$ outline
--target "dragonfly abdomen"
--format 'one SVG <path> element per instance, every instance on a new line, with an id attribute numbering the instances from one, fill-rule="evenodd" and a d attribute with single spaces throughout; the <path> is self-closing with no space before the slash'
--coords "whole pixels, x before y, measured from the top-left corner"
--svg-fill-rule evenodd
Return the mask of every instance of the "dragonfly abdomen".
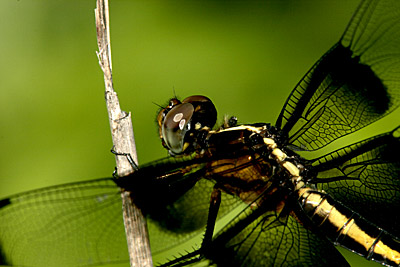
<path id="1" fill-rule="evenodd" d="M 310 188 L 305 187 L 298 190 L 299 202 L 306 215 L 313 222 L 316 227 L 321 228 L 328 238 L 333 242 L 363 256 L 370 261 L 372 259 L 378 262 L 392 266 L 400 266 L 400 240 L 390 234 L 377 226 L 368 221 L 360 215 L 335 200 L 327 194 Z"/>

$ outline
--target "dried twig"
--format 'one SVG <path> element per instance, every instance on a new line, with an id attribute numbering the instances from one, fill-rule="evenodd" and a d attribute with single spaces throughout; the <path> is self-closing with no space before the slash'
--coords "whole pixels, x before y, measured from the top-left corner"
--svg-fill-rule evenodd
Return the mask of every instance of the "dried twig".
<path id="1" fill-rule="evenodd" d="M 131 114 L 121 110 L 117 95 L 113 88 L 110 39 L 109 23 L 108 0 L 97 0 L 95 12 L 97 34 L 97 38 L 99 50 L 97 54 L 99 62 L 104 74 L 105 88 L 105 96 L 113 142 L 115 151 L 120 152 L 129 153 L 136 163 L 137 159 L 133 131 L 131 120 Z M 129 196 L 129 192 L 122 192 L 121 194 L 123 205 L 123 214 L 130 258 L 131 266 L 152 266 L 152 262 L 146 226 L 146 222 L 139 208 L 136 207 Z M 133 169 L 126 157 L 116 156 L 116 162 L 119 176 L 124 176 L 133 172 Z"/>

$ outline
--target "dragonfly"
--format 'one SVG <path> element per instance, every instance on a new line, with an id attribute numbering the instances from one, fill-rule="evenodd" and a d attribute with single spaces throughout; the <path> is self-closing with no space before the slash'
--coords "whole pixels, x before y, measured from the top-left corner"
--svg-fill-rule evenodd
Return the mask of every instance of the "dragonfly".
<path id="1" fill-rule="evenodd" d="M 192 96 L 180 101 L 174 97 L 158 114 L 159 132 L 163 145 L 172 156 L 142 166 L 127 177 L 106 178 L 45 188 L 15 195 L 0 200 L 0 264 L 20 266 L 89 266 L 127 261 L 128 257 L 122 218 L 120 194 L 121 190 L 129 191 L 147 216 L 152 249 L 157 254 L 175 247 L 178 252 L 168 260 L 160 263 L 164 266 L 182 266 L 200 263 L 219 266 L 306 266 L 349 265 L 334 246 L 341 246 L 367 259 L 389 266 L 400 266 L 400 228 L 398 223 L 400 206 L 400 163 L 398 155 L 400 128 L 390 129 L 380 134 L 334 150 L 316 157 L 309 157 L 340 138 L 354 133 L 394 111 L 399 107 L 400 69 L 400 3 L 395 0 L 363 0 L 357 9 L 340 40 L 314 64 L 289 95 L 274 125 L 266 123 L 240 124 L 235 117 L 225 119 L 221 126 L 215 128 L 217 113 L 212 101 L 204 96 Z M 180 244 L 200 236 L 200 242 L 191 249 L 180 249 Z"/>

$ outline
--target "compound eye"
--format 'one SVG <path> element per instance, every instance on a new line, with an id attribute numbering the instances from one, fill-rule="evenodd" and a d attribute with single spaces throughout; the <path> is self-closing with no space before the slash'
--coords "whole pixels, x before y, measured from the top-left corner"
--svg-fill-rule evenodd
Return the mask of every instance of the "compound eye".
<path id="1" fill-rule="evenodd" d="M 162 137 L 165 143 L 169 149 L 173 154 L 179 154 L 183 152 L 184 148 L 184 140 L 186 132 L 190 130 L 190 121 L 192 117 L 194 110 L 193 104 L 188 103 L 185 103 L 177 105 L 172 109 L 171 109 L 165 117 L 162 126 Z"/>
<path id="2" fill-rule="evenodd" d="M 169 103 L 167 107 L 161 109 L 158 114 L 157 117 L 157 122 L 160 129 L 163 123 L 166 116 L 170 110 L 181 103 L 178 99 L 174 98 L 173 98 L 169 100 Z M 161 135 L 161 133 L 159 134 Z M 161 136 L 159 137 L 161 138 Z"/>

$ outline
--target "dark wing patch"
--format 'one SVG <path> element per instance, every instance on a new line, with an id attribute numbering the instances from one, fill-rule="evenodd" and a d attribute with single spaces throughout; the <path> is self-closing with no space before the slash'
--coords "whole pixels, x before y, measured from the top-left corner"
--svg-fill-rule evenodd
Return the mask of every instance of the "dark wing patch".
<path id="1" fill-rule="evenodd" d="M 198 158 L 190 157 L 171 157 L 159 160 L 142 166 L 135 172 L 128 176 L 119 178 L 116 183 L 123 188 L 132 192 L 132 196 L 136 201 L 135 203 L 140 207 L 148 219 L 148 225 L 152 254 L 156 256 L 156 261 L 165 262 L 164 252 L 174 251 L 176 247 L 198 235 L 205 231 L 212 192 L 214 187 L 215 182 L 204 177 L 208 174 L 205 163 L 209 159 L 205 158 Z M 218 219 L 224 216 L 242 202 L 236 197 L 223 193 L 223 199 L 218 214 Z M 193 239 L 193 246 L 201 242 L 197 239 Z"/>
<path id="2" fill-rule="evenodd" d="M 343 136 L 358 130 L 390 113 L 400 105 L 400 27 L 400 1 L 393 0 L 391 1 L 364 1 L 357 10 L 340 41 L 323 56 L 308 72 L 294 89 L 287 100 L 278 118 L 276 125 L 284 131 L 289 137 L 289 143 L 303 149 L 310 150 L 316 150 Z"/>
<path id="3" fill-rule="evenodd" d="M 165 216 L 158 221 L 149 220 L 148 225 L 152 251 L 153 255 L 157 256 L 156 260 L 162 262 L 166 260 L 158 256 L 165 251 L 172 251 L 176 246 L 188 241 L 198 235 L 202 235 L 205 230 L 211 197 L 211 193 L 215 183 L 205 179 L 201 179 L 196 185 L 180 198 L 171 205 L 167 206 Z M 241 203 L 239 199 L 231 195 L 223 193 L 221 205 L 219 210 L 217 219 L 220 219 Z M 190 241 L 192 247 L 200 245 L 202 239 L 194 239 Z M 175 227 L 171 227 L 174 221 Z M 166 220 L 169 220 L 166 226 Z"/>

